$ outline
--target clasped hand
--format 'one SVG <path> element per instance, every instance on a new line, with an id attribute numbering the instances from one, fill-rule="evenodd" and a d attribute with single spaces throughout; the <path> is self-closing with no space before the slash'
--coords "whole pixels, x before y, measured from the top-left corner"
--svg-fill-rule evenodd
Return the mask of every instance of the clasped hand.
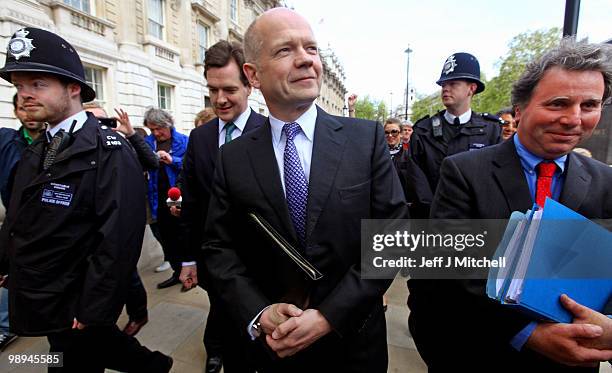
<path id="1" fill-rule="evenodd" d="M 271 349 L 281 358 L 291 356 L 309 346 L 317 340 L 331 331 L 331 327 L 329 323 L 321 313 L 315 309 L 310 309 L 302 310 L 294 305 L 285 303 L 278 303 L 272 305 L 263 312 L 259 320 L 261 324 L 265 337 L 266 342 Z"/>
<path id="2" fill-rule="evenodd" d="M 574 319 L 572 324 L 558 323 L 540 323 L 529 337 L 526 346 L 560 363 L 573 366 L 598 366 L 599 362 L 612 359 L 612 319 L 577 303 L 566 295 L 562 295 L 560 299 L 563 306 L 573 314 Z"/>

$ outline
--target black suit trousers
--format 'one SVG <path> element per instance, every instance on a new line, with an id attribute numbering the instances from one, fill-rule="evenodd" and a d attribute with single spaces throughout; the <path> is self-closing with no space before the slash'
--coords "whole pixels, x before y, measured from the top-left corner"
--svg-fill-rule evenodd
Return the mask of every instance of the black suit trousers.
<path id="1" fill-rule="evenodd" d="M 139 343 L 137 339 L 126 335 L 114 326 L 93 326 L 80 330 L 74 329 L 47 335 L 50 346 L 50 352 L 63 352 L 63 367 L 49 368 L 49 373 L 103 373 L 105 368 L 132 373 L 149 372 L 147 373 L 168 372 L 168 366 L 167 358 L 158 351 L 153 352 Z"/>

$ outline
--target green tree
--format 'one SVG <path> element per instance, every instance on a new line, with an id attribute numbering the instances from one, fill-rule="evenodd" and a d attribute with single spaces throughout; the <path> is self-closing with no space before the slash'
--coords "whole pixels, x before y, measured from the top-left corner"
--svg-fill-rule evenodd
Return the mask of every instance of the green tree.
<path id="1" fill-rule="evenodd" d="M 475 97 L 473 104 L 474 110 L 481 112 L 489 112 L 496 113 L 500 108 L 511 106 L 511 92 L 513 83 L 519 78 L 523 71 L 526 64 L 539 57 L 547 50 L 557 45 L 561 37 L 561 30 L 558 28 L 553 28 L 549 30 L 540 30 L 522 33 L 514 37 L 508 45 L 509 49 L 508 54 L 498 61 L 500 68 L 499 75 L 486 82 L 487 87 L 485 91 Z"/>
<path id="2" fill-rule="evenodd" d="M 387 118 L 387 113 L 388 111 L 386 105 L 384 101 L 379 101 L 376 108 L 376 116 L 375 120 L 379 121 L 380 123 L 384 123 L 384 122 Z"/>
<path id="3" fill-rule="evenodd" d="M 355 104 L 355 117 L 365 119 L 375 120 L 376 114 L 375 104 L 373 100 L 367 95 L 366 96 L 359 98 Z"/>
<path id="4" fill-rule="evenodd" d="M 358 118 L 373 120 L 383 122 L 387 117 L 387 110 L 386 105 L 383 100 L 379 101 L 372 99 L 368 94 L 365 97 L 359 98 L 355 104 L 355 116 Z"/>
<path id="5" fill-rule="evenodd" d="M 427 115 L 431 116 L 440 110 L 444 108 L 441 99 L 439 90 L 438 91 L 429 95 L 420 97 L 417 101 L 415 101 L 412 107 L 412 113 L 411 118 L 412 122 L 416 122 L 419 119 Z"/>

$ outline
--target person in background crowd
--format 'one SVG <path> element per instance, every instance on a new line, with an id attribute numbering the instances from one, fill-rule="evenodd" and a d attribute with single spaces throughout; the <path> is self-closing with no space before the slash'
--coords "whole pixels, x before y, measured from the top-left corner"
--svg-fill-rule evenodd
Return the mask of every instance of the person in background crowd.
<path id="1" fill-rule="evenodd" d="M 504 141 L 512 137 L 517 130 L 516 122 L 514 118 L 514 110 L 511 108 L 506 108 L 499 111 L 496 115 L 501 118 L 502 122 L 502 138 Z"/>
<path id="2" fill-rule="evenodd" d="M 354 118 L 356 114 L 355 113 L 355 105 L 357 101 L 358 97 L 356 94 L 352 94 L 348 97 L 347 101 L 348 111 L 348 116 L 352 118 Z"/>
<path id="3" fill-rule="evenodd" d="M 455 53 L 447 58 L 444 64 L 439 78 L 436 83 L 442 87 L 441 98 L 446 109 L 437 113 L 431 117 L 426 116 L 415 123 L 409 149 L 411 156 L 414 161 L 427 177 L 428 185 L 431 190 L 429 194 L 433 195 L 438 184 L 440 166 L 445 157 L 462 152 L 477 150 L 500 142 L 501 136 L 500 119 L 492 115 L 473 112 L 471 108 L 471 103 L 474 96 L 485 90 L 485 85 L 480 79 L 480 68 L 477 59 L 469 53 Z M 425 185 L 418 188 L 423 190 Z"/>
<path id="4" fill-rule="evenodd" d="M 384 125 L 385 137 L 386 141 L 389 148 L 389 151 L 392 157 L 401 152 L 402 150 L 401 124 L 401 120 L 395 118 L 387 118 Z"/>
<path id="5" fill-rule="evenodd" d="M 132 280 L 129 287 L 126 305 L 126 310 L 129 318 L 128 322 L 123 329 L 124 333 L 131 336 L 135 336 L 148 321 L 147 300 L 147 296 L 146 291 L 136 268 L 132 275 Z M 116 109 L 118 126 L 112 130 L 122 134 L 130 142 L 136 153 L 144 172 L 159 168 L 159 161 L 157 156 L 145 142 L 143 137 L 134 130 L 126 112 L 121 109 Z M 83 104 L 84 109 L 91 113 L 99 119 L 108 118 L 106 111 L 98 104 L 94 102 Z"/>
<path id="6" fill-rule="evenodd" d="M 7 209 L 10 198 L 10 180 L 23 151 L 29 145 L 45 131 L 45 124 L 42 122 L 30 121 L 27 117 L 27 113 L 17 94 L 13 95 L 13 112 L 15 116 L 19 121 L 21 125 L 19 129 L 15 130 L 10 128 L 0 128 L 0 195 L 3 204 Z"/>
<path id="7" fill-rule="evenodd" d="M 431 217 L 435 219 L 508 219 L 513 211 L 525 212 L 536 203 L 543 208 L 545 198 L 552 198 L 590 219 L 612 219 L 612 169 L 605 164 L 571 151 L 576 145 L 591 136 L 601 117 L 602 104 L 612 95 L 612 51 L 609 45 L 577 42 L 569 38 L 528 64 L 512 88 L 512 103 L 520 123 L 516 135 L 503 143 L 475 152 L 467 152 L 446 158 L 441 167 L 441 179 L 432 204 Z M 612 322 L 606 315 L 612 314 L 612 298 L 602 314 L 578 305 L 563 295 L 559 302 L 574 314 L 574 323 L 570 324 L 537 321 L 518 311 L 491 300 L 486 294 L 486 280 L 409 280 L 410 330 L 419 351 L 431 371 L 493 371 L 502 365 L 505 372 L 597 372 L 600 361 L 612 360 Z M 462 305 L 454 308 L 449 315 L 449 305 Z"/>
<path id="8" fill-rule="evenodd" d="M 194 125 L 196 128 L 200 126 L 213 120 L 216 116 L 216 115 L 213 108 L 205 108 L 196 114 L 194 121 Z"/>
<path id="9" fill-rule="evenodd" d="M 408 150 L 409 148 L 410 138 L 413 132 L 413 124 L 412 122 L 408 120 L 403 120 L 401 126 L 401 138 L 403 150 Z"/>
<path id="10" fill-rule="evenodd" d="M 63 353 L 62 367 L 49 367 L 50 372 L 80 372 L 103 373 L 106 367 L 127 372 L 169 372 L 173 362 L 171 358 L 159 352 L 152 352 L 135 339 L 120 332 L 115 324 L 126 300 L 128 282 L 140 254 L 144 230 L 145 209 L 141 201 L 144 194 L 137 157 L 126 141 L 109 129 L 102 128 L 95 117 L 83 110 L 82 103 L 95 99 L 95 91 L 86 83 L 83 66 L 76 51 L 66 40 L 48 31 L 30 27 L 17 30 L 9 41 L 5 65 L 0 70 L 0 77 L 14 85 L 27 113 L 28 120 L 48 123 L 45 135 L 38 138 L 24 152 L 15 172 L 13 189 L 5 221 L 0 231 L 0 286 L 7 281 L 9 289 L 11 330 L 20 335 L 47 336 L 51 354 Z"/>
<path id="11" fill-rule="evenodd" d="M 21 124 L 21 127 L 17 130 L 6 128 L 0 128 L 0 196 L 5 209 L 8 209 L 8 205 L 12 183 L 13 174 L 25 148 L 38 138 L 45 128 L 44 122 L 39 122 L 29 121 L 27 117 L 27 112 L 21 103 L 16 93 L 13 97 L 13 102 L 14 114 Z M 8 290 L 0 287 L 0 352 L 17 338 L 16 334 L 10 332 L 9 327 Z"/>
<path id="12" fill-rule="evenodd" d="M 181 270 L 180 254 L 183 236 L 181 234 L 180 219 L 172 215 L 166 202 L 168 190 L 176 185 L 179 174 L 182 168 L 183 157 L 187 147 L 188 137 L 178 132 L 174 127 L 174 121 L 171 115 L 163 110 L 155 108 L 149 108 L 144 114 L 145 125 L 152 133 L 145 138 L 146 143 L 159 155 L 160 165 L 159 170 L 149 170 L 148 195 L 152 218 L 156 221 L 151 227 L 158 230 L 165 258 L 170 264 L 173 271 L 171 277 L 156 286 L 161 289 L 180 284 L 179 277 Z"/>

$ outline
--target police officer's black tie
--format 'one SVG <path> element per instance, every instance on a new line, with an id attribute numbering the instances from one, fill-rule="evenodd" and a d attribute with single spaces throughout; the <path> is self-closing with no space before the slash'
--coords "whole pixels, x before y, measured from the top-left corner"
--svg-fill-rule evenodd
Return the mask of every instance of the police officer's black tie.
<path id="1" fill-rule="evenodd" d="M 459 117 L 455 117 L 454 120 L 453 124 L 456 126 L 459 126 L 461 123 Z"/>

